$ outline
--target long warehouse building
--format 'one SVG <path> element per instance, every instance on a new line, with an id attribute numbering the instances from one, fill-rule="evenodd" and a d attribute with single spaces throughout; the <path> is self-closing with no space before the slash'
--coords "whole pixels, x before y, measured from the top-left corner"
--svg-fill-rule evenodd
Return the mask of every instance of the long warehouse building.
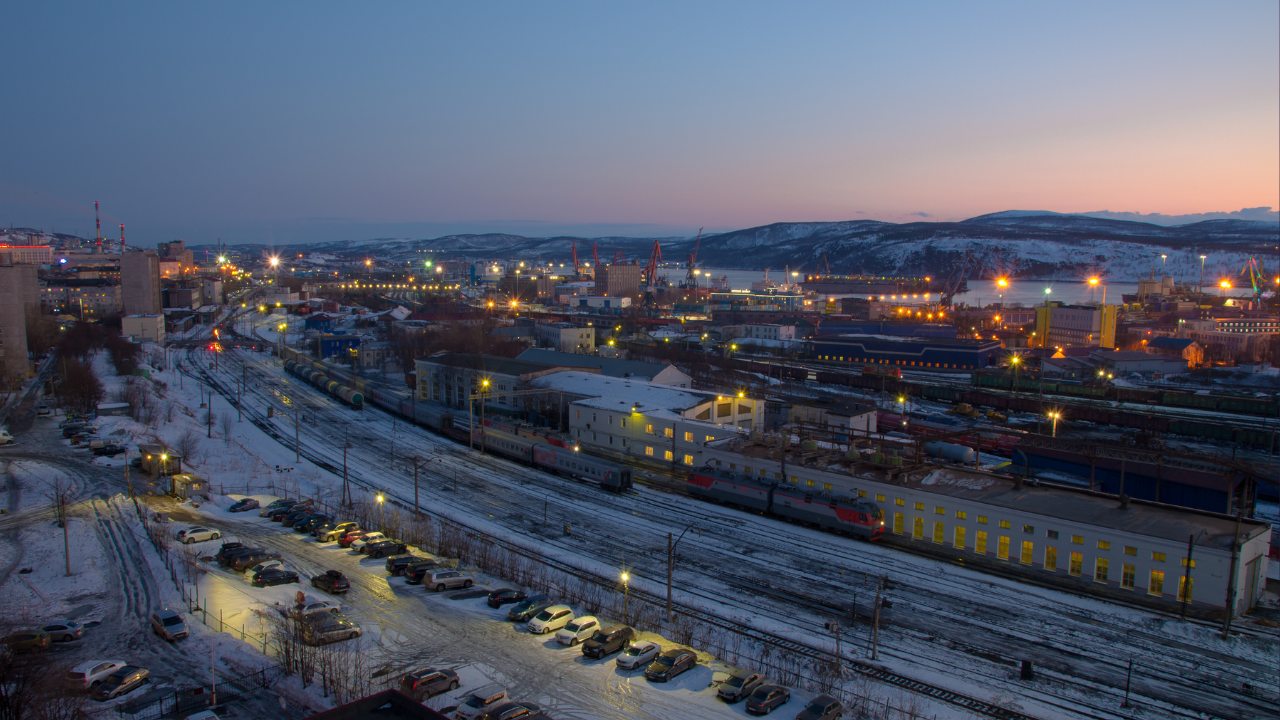
<path id="1" fill-rule="evenodd" d="M 818 337 L 811 341 L 812 355 L 816 360 L 857 365 L 878 364 L 897 367 L 918 369 L 925 368 L 972 370 L 989 366 L 1001 349 L 1000 341 L 926 337 L 915 337 L 876 335 L 837 335 Z"/>

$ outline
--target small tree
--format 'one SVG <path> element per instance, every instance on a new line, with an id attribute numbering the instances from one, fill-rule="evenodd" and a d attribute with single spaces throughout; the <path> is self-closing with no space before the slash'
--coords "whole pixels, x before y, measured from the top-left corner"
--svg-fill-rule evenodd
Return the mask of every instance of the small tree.
<path id="1" fill-rule="evenodd" d="M 224 443 L 228 445 L 231 443 L 231 436 L 234 429 L 236 421 L 229 413 L 223 413 L 219 419 L 219 428 L 223 437 Z"/>

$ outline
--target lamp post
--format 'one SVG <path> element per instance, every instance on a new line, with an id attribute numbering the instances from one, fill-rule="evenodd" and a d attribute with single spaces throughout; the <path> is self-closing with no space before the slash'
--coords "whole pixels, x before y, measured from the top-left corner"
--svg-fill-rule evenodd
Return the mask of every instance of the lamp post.
<path id="1" fill-rule="evenodd" d="M 1203 295 L 1203 281 L 1205 261 L 1207 256 L 1205 255 L 1200 255 L 1199 258 L 1201 259 L 1202 265 L 1200 275 L 1200 279 L 1198 287 L 1198 295 Z"/>
<path id="2" fill-rule="evenodd" d="M 1017 393 L 1018 387 L 1018 370 L 1022 359 L 1016 354 L 1011 357 L 1010 362 L 1014 368 L 1015 380 L 1013 390 Z"/>
<path id="3" fill-rule="evenodd" d="M 1057 411 L 1050 411 L 1048 415 L 1052 421 L 1052 437 L 1056 438 L 1056 426 L 1059 419 L 1061 415 L 1061 413 Z"/>
<path id="4" fill-rule="evenodd" d="M 380 527 L 386 528 L 385 527 L 383 510 L 384 496 L 380 493 L 376 495 L 376 501 L 378 505 L 379 511 L 379 521 Z"/>
<path id="5" fill-rule="evenodd" d="M 1006 278 L 1002 278 L 997 279 L 997 284 L 999 288 L 1000 296 L 1000 306 L 1002 312 L 1003 310 L 1003 298 L 1005 290 L 1009 284 Z"/>
<path id="6" fill-rule="evenodd" d="M 621 574 L 621 579 L 624 585 L 624 616 L 623 621 L 628 623 L 629 610 L 628 612 L 629 602 L 629 575 L 626 571 Z"/>

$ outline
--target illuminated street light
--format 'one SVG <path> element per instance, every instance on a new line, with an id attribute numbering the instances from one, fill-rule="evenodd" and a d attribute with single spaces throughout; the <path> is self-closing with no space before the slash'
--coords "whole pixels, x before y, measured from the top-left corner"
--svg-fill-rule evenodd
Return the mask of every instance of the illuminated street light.
<path id="1" fill-rule="evenodd" d="M 1056 438 L 1056 426 L 1059 419 L 1062 413 L 1055 411 L 1051 411 L 1047 414 L 1052 420 L 1052 437 Z"/>

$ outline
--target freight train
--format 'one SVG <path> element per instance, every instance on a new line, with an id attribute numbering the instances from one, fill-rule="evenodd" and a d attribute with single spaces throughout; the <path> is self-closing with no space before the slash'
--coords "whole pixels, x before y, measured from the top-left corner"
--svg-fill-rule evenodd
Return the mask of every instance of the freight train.
<path id="1" fill-rule="evenodd" d="M 686 483 L 686 491 L 691 496 L 710 501 L 736 506 L 866 540 L 880 540 L 884 529 L 884 513 L 878 506 L 868 501 L 824 493 L 814 493 L 746 475 L 704 467 L 689 473 Z"/>
<path id="2" fill-rule="evenodd" d="M 285 370 L 352 406 L 360 409 L 366 400 L 381 409 L 425 426 L 459 441 L 559 474 L 581 479 L 611 492 L 625 492 L 633 487 L 630 467 L 582 454 L 562 437 L 553 433 L 537 433 L 514 424 L 486 421 L 482 427 L 472 427 L 466 418 L 456 418 L 448 408 L 429 402 L 416 402 L 355 377 L 349 371 L 324 365 L 293 349 L 284 348 Z"/>

